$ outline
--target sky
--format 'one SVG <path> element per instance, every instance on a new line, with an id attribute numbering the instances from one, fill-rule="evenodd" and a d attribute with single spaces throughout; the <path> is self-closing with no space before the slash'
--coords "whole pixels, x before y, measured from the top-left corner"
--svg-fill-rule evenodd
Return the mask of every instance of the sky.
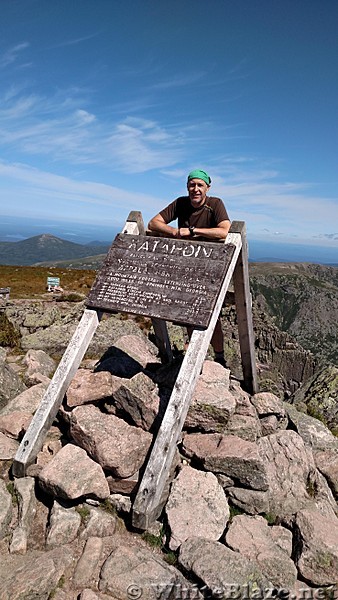
<path id="1" fill-rule="evenodd" d="M 185 194 L 187 173 L 196 167 L 206 170 L 213 180 L 210 193 L 223 199 L 232 220 L 245 220 L 249 239 L 327 246 L 338 251 L 338 0 L 127 0 L 0 0 L 0 221 L 14 223 L 24 219 L 63 224 L 70 229 L 76 223 L 107 230 L 122 227 L 131 209 L 141 211 L 145 222 L 175 198 Z"/>

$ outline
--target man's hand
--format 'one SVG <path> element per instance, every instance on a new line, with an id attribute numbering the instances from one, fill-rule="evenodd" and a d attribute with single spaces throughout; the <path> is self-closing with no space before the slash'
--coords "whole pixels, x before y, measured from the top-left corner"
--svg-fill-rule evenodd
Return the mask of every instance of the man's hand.
<path id="1" fill-rule="evenodd" d="M 178 234 L 177 237 L 184 238 L 192 237 L 191 236 L 191 234 L 189 228 L 181 228 L 178 230 Z"/>

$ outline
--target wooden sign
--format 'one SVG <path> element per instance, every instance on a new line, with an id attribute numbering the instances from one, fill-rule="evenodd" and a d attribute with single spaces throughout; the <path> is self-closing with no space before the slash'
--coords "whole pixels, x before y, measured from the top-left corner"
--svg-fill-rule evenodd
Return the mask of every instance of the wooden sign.
<path id="1" fill-rule="evenodd" d="M 208 326 L 220 289 L 233 255 L 235 247 L 231 244 L 143 236 L 139 235 L 119 234 L 113 242 L 103 266 L 99 272 L 86 302 L 87 307 L 108 311 L 115 311 L 160 318 L 169 321 L 176 321 L 202 327 Z"/>

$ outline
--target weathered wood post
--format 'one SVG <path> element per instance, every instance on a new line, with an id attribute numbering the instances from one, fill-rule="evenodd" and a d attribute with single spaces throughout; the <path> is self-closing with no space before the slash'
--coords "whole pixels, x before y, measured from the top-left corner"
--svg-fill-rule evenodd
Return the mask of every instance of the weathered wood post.
<path id="1" fill-rule="evenodd" d="M 234 234 L 236 233 L 241 235 L 242 245 L 233 276 L 235 302 L 236 308 L 241 356 L 243 373 L 244 387 L 248 393 L 253 394 L 258 393 L 256 362 L 254 349 L 255 347 L 252 314 L 252 303 L 250 291 L 248 264 L 248 248 L 247 244 L 245 222 L 235 221 L 231 224 L 230 233 Z"/>
<path id="2" fill-rule="evenodd" d="M 91 308 L 86 308 L 76 330 L 65 352 L 38 408 L 22 440 L 13 462 L 13 474 L 17 477 L 24 477 L 27 467 L 34 461 L 42 446 L 47 433 L 61 405 L 65 393 L 78 368 L 102 317 L 102 311 Z M 143 221 L 141 213 L 133 210 L 129 215 L 123 229 L 124 233 L 137 234 L 144 229 Z"/>

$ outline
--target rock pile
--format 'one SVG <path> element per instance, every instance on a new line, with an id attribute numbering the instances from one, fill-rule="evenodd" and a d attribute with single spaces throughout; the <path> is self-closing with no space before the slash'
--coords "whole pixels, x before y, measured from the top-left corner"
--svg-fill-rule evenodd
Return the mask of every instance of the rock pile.
<path id="1" fill-rule="evenodd" d="M 323 424 L 268 392 L 249 396 L 227 370 L 210 360 L 205 361 L 189 411 L 163 500 L 163 510 L 159 519 L 144 535 L 131 528 L 132 503 L 180 364 L 161 365 L 155 347 L 133 322 L 119 329 L 111 318 L 103 322 L 97 338 L 110 340 L 111 347 L 100 360 L 85 359 L 70 385 L 56 420 L 50 430 L 34 465 L 29 466 L 27 477 L 12 481 L 10 467 L 19 443 L 44 393 L 56 363 L 30 338 L 34 349 L 27 347 L 31 333 L 25 333 L 26 355 L 18 356 L 0 351 L 0 376 L 3 406 L 0 412 L 0 503 L 1 599 L 82 600 L 137 600 L 141 598 L 265 598 L 278 594 L 295 598 L 325 598 L 338 593 L 338 440 Z"/>

